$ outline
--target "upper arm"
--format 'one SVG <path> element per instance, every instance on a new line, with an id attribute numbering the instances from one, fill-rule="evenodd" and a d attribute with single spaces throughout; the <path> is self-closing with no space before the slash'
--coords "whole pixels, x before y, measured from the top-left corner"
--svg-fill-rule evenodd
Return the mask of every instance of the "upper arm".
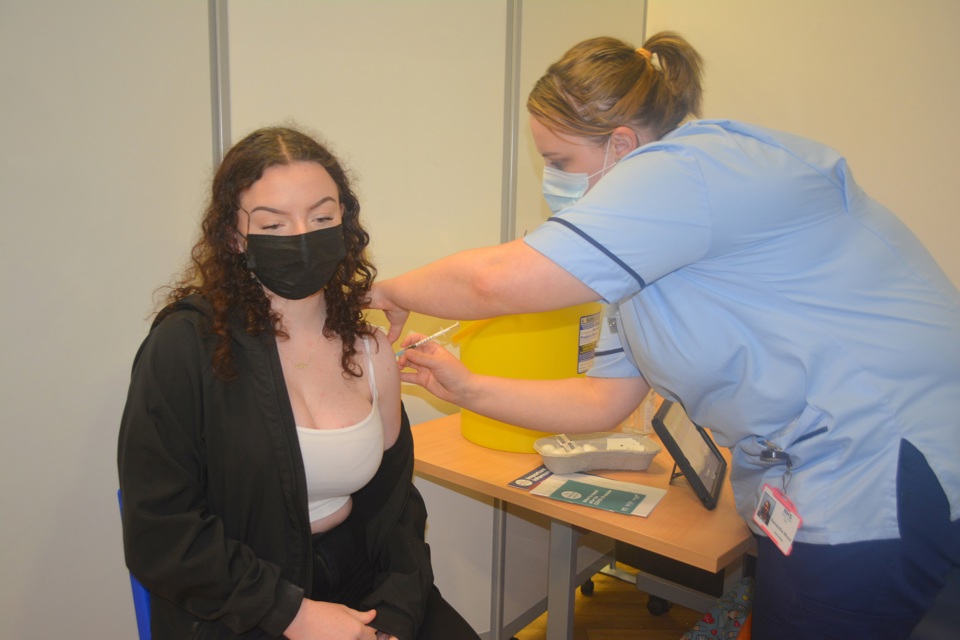
<path id="1" fill-rule="evenodd" d="M 399 435 L 401 416 L 400 381 L 399 370 L 392 347 L 383 331 L 376 329 L 374 333 L 376 344 L 373 349 L 372 358 L 378 395 L 378 405 L 384 429 L 384 445 L 385 449 L 393 445 Z"/>
<path id="2" fill-rule="evenodd" d="M 478 270 L 478 286 L 491 304 L 502 306 L 501 314 L 547 311 L 599 300 L 600 296 L 591 288 L 558 264 L 520 239 L 478 251 L 486 252 L 483 268 Z"/>
<path id="3" fill-rule="evenodd" d="M 152 331 L 142 346 L 134 366 L 122 419 L 118 448 L 118 459 L 121 487 L 132 512 L 137 492 L 157 492 L 168 488 L 168 484 L 157 481 L 158 475 L 194 488 L 202 481 L 203 468 L 199 429 L 195 417 L 199 415 L 198 402 L 200 349 L 192 326 L 180 317 L 170 317 Z"/>

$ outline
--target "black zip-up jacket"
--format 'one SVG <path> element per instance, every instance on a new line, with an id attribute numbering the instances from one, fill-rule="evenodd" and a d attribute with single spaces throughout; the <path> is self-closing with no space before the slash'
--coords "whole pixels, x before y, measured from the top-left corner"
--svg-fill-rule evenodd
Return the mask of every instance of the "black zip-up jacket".
<path id="1" fill-rule="evenodd" d="M 119 437 L 118 462 L 123 503 L 123 538 L 127 566 L 151 593 L 151 619 L 154 639 L 279 637 L 294 618 L 304 597 L 311 598 L 312 550 L 304 467 L 274 337 L 232 330 L 232 350 L 239 377 L 230 383 L 215 377 L 212 370 L 213 337 L 209 328 L 207 303 L 196 296 L 182 300 L 153 327 L 137 353 Z M 377 475 L 356 494 L 348 523 L 361 539 L 378 574 L 374 589 L 359 608 L 378 610 L 373 626 L 404 640 L 415 638 L 433 580 L 428 547 L 424 541 L 426 508 L 413 483 L 413 442 L 408 419 L 404 410 L 399 438 L 385 453 Z"/>

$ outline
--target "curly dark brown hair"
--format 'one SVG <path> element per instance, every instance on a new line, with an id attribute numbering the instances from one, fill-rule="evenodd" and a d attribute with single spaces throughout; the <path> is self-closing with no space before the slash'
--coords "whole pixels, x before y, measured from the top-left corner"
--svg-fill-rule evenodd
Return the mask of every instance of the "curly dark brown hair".
<path id="1" fill-rule="evenodd" d="M 373 334 L 373 329 L 363 321 L 362 310 L 377 271 L 366 255 L 369 236 L 359 222 L 360 204 L 340 163 L 330 151 L 311 137 L 295 129 L 284 127 L 269 127 L 255 131 L 233 146 L 225 156 L 213 179 L 211 196 L 202 221 L 201 236 L 192 249 L 190 264 L 168 291 L 166 306 L 192 295 L 201 295 L 212 307 L 211 330 L 218 338 L 213 357 L 214 373 L 226 381 L 237 377 L 230 346 L 230 319 L 240 323 L 249 335 L 258 335 L 266 330 L 277 336 L 286 337 L 280 316 L 273 311 L 260 283 L 246 265 L 246 255 L 238 249 L 236 242 L 237 218 L 241 195 L 257 181 L 268 167 L 304 162 L 316 162 L 326 170 L 337 185 L 343 210 L 342 223 L 346 255 L 324 290 L 327 312 L 323 336 L 339 336 L 343 345 L 341 364 L 345 375 L 361 376 L 360 367 L 354 362 L 356 338 Z M 159 320 L 167 311 L 161 310 L 158 315 Z"/>

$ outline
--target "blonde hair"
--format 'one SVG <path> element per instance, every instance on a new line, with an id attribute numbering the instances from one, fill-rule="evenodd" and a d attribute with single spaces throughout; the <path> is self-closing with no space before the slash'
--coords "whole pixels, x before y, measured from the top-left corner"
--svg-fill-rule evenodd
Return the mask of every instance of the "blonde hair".
<path id="1" fill-rule="evenodd" d="M 569 49 L 536 83 L 528 98 L 527 107 L 529 113 L 545 126 L 555 132 L 604 141 L 616 127 L 627 126 L 639 134 L 650 133 L 658 139 L 676 127 L 688 116 L 699 116 L 702 99 L 702 58 L 684 38 L 672 31 L 654 34 L 638 49 L 616 38 L 599 37 L 586 40 Z"/>

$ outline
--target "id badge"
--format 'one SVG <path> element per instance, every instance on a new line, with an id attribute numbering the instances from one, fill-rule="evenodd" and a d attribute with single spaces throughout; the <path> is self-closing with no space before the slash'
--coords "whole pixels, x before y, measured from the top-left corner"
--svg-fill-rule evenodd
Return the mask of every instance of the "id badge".
<path id="1" fill-rule="evenodd" d="M 762 491 L 758 506 L 753 516 L 754 521 L 778 547 L 784 555 L 790 555 L 794 539 L 801 524 L 802 520 L 792 502 L 779 490 L 765 483 Z"/>

